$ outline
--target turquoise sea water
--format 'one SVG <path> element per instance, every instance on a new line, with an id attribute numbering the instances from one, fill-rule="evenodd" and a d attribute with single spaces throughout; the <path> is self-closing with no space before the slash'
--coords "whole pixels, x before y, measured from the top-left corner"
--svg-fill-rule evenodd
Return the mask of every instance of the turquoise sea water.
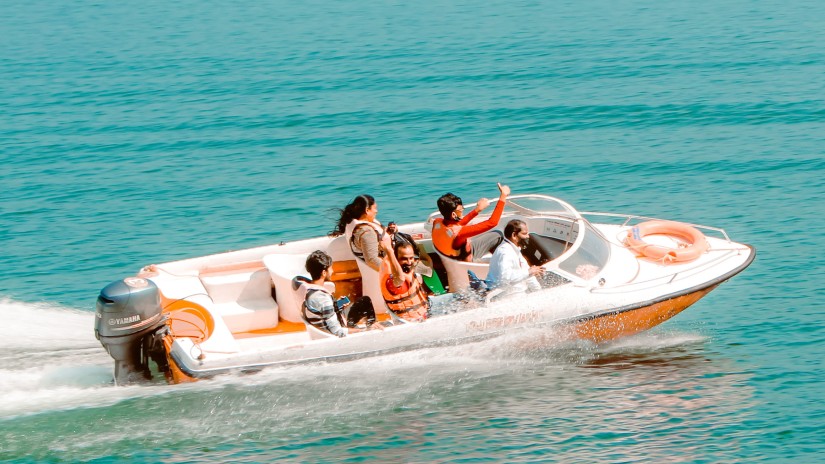
<path id="1" fill-rule="evenodd" d="M 420 2 L 59 2 L 4 0 L 0 28 L 0 461 L 189 462 L 205 461 L 540 462 L 813 462 L 822 460 L 825 386 L 823 255 L 825 217 L 825 3 L 768 1 Z M 495 181 L 507 182 L 515 193 L 537 192 L 560 196 L 582 210 L 633 213 L 717 226 L 758 250 L 755 264 L 681 315 L 650 332 L 606 346 L 560 343 L 547 334 L 520 334 L 476 345 L 433 349 L 341 364 L 279 369 L 180 386 L 112 387 L 111 361 L 94 338 L 92 309 L 99 289 L 144 265 L 323 234 L 333 227 L 332 207 L 340 207 L 360 192 L 377 197 L 382 221 L 416 222 L 435 209 L 434 198 L 450 190 L 469 200 L 496 195 Z"/>

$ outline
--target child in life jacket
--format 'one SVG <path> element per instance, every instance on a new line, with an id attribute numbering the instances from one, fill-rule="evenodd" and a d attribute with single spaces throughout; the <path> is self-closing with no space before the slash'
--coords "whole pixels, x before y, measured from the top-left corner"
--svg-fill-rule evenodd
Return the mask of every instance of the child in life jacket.
<path id="1" fill-rule="evenodd" d="M 333 274 L 331 256 L 320 250 L 316 250 L 308 256 L 305 266 L 311 277 L 311 281 L 300 275 L 293 280 L 293 289 L 303 295 L 302 315 L 307 322 L 317 328 L 328 332 L 340 338 L 362 330 L 358 325 L 366 320 L 366 330 L 375 329 L 383 330 L 383 325 L 376 323 L 376 318 L 372 303 L 368 297 L 361 297 L 352 305 L 336 302 L 330 290 L 325 287 L 324 283 L 328 281 Z"/>

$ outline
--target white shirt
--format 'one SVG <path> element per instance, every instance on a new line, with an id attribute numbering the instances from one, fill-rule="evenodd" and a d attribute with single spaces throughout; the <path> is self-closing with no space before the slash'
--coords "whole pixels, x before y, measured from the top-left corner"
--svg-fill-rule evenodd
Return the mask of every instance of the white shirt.
<path id="1" fill-rule="evenodd" d="M 508 293 L 527 292 L 528 289 L 534 291 L 541 288 L 537 280 L 529 274 L 530 266 L 521 253 L 519 248 L 509 240 L 505 239 L 495 251 L 491 259 L 487 280 L 493 282 L 494 287 L 508 287 Z"/>

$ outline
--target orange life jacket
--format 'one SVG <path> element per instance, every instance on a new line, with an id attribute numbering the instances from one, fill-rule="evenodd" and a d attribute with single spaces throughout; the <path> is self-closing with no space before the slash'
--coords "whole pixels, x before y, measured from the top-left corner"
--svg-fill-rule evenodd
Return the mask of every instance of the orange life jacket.
<path id="1" fill-rule="evenodd" d="M 380 281 L 381 283 L 381 291 L 388 308 L 397 315 L 406 320 L 425 320 L 428 316 L 429 302 L 417 275 L 413 274 L 412 283 L 408 282 L 407 291 L 399 294 L 394 294 L 389 291 L 387 285 L 393 285 L 392 281 L 393 277 L 384 266 L 382 270 Z"/>
<path id="2" fill-rule="evenodd" d="M 443 218 L 436 218 L 433 223 L 432 234 L 432 243 L 438 251 L 447 256 L 460 260 L 467 260 L 471 255 L 471 248 L 469 239 L 466 241 L 465 246 L 461 249 L 454 249 L 453 242 L 463 226 L 455 222 L 448 225 L 444 224 Z"/>

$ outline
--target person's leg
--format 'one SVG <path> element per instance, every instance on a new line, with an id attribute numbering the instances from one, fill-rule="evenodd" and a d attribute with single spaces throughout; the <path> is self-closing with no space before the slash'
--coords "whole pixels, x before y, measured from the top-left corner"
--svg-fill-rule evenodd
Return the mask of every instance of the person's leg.
<path id="1" fill-rule="evenodd" d="M 503 235 L 500 231 L 494 230 L 471 238 L 471 243 L 473 259 L 474 262 L 480 262 L 484 255 L 491 253 L 501 244 L 504 239 Z"/>
<path id="2" fill-rule="evenodd" d="M 354 302 L 347 313 L 347 323 L 348 327 L 355 327 L 362 319 L 366 318 L 367 325 L 373 324 L 376 320 L 376 316 L 370 297 L 364 296 Z"/>

